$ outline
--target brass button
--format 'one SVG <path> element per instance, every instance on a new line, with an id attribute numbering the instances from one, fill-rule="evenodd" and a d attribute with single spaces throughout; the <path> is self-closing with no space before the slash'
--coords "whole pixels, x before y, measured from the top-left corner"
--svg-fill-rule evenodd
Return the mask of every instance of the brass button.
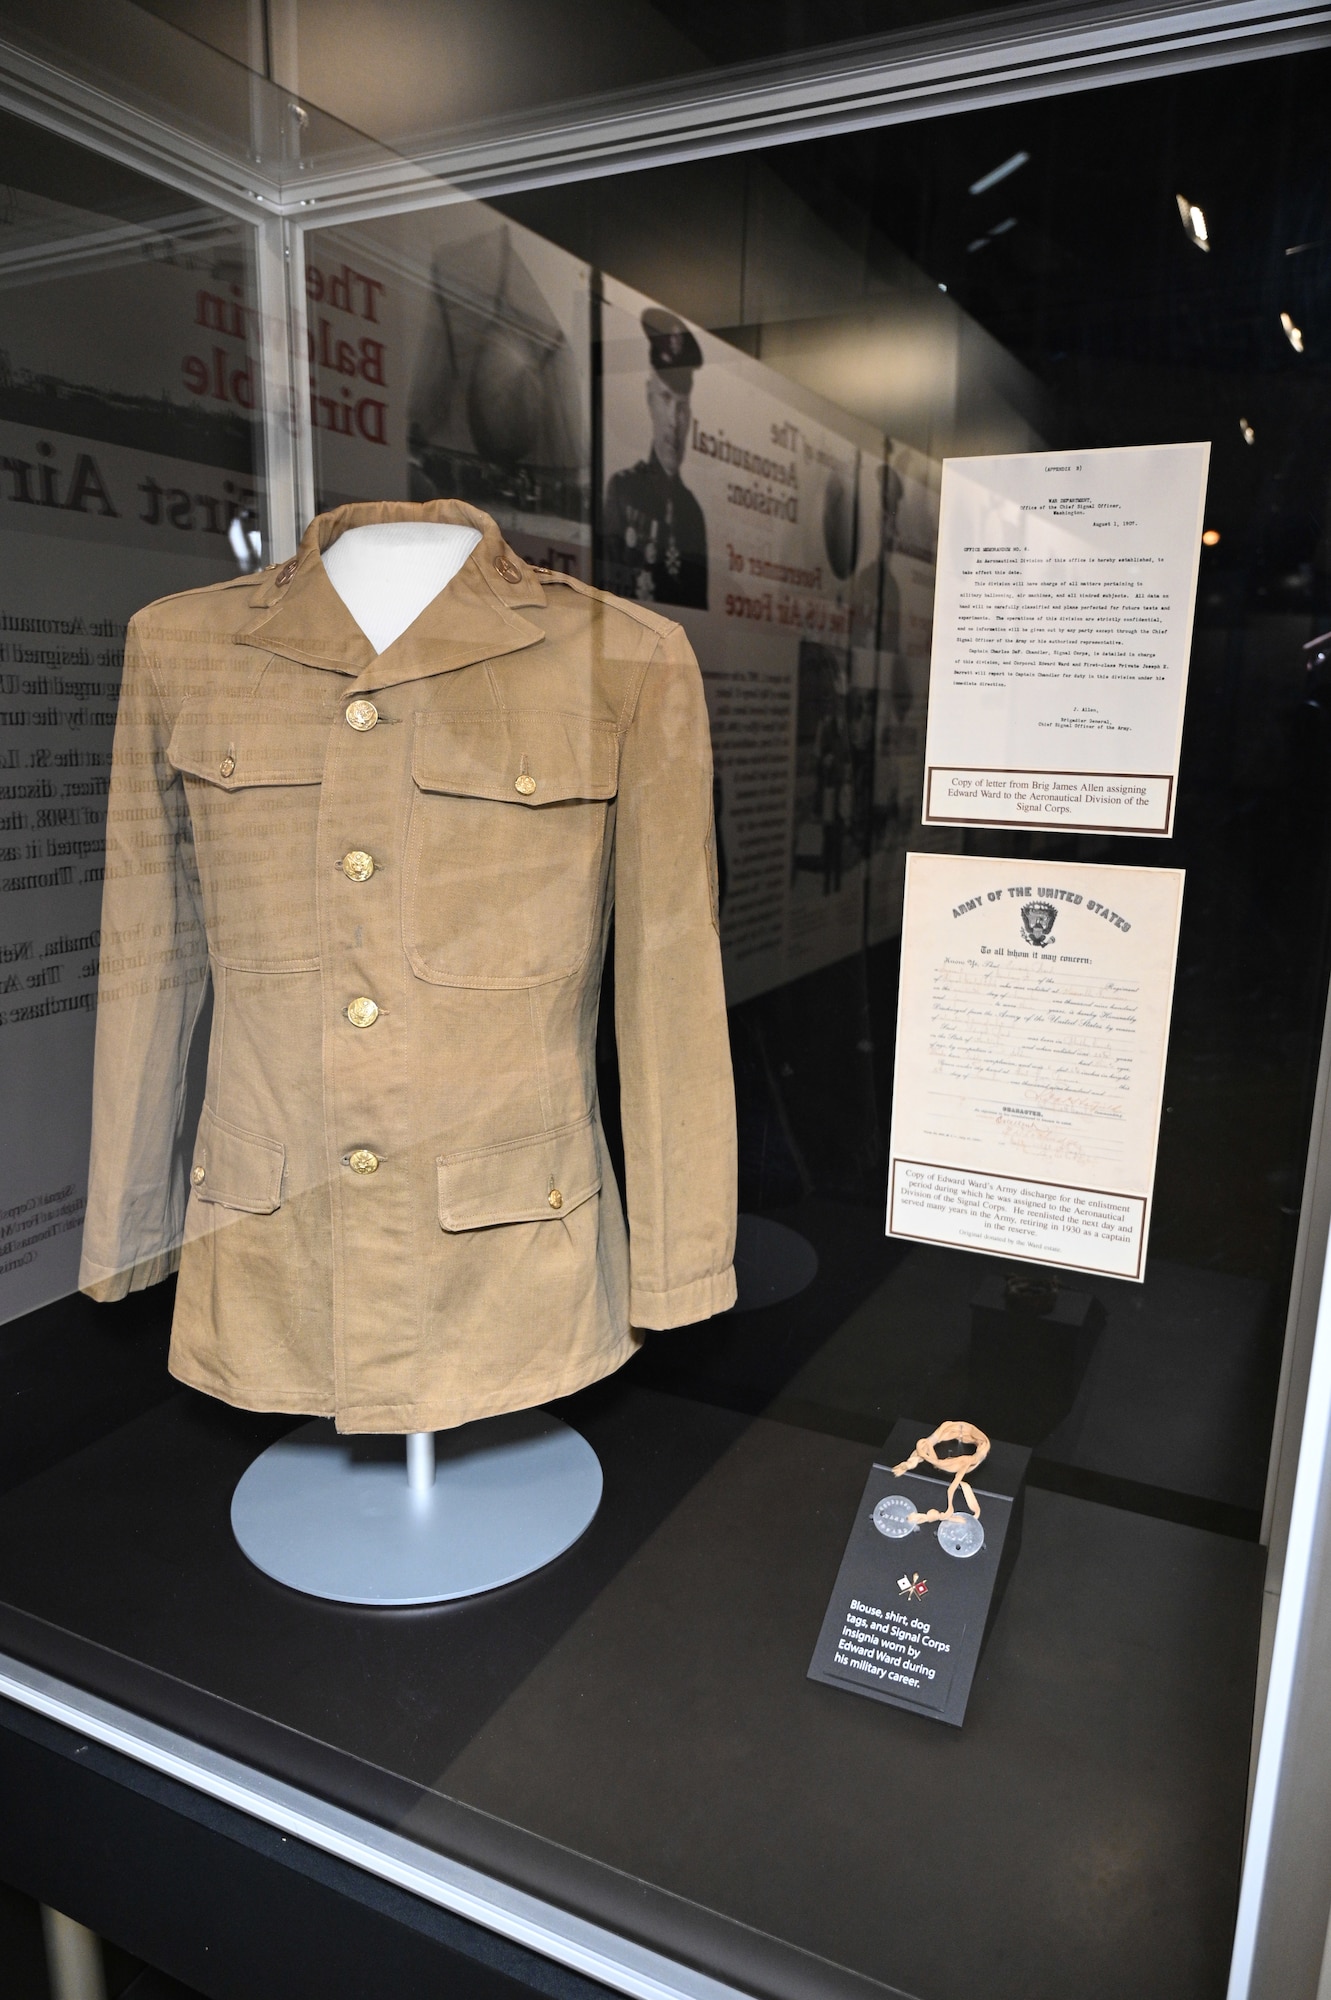
<path id="1" fill-rule="evenodd" d="M 562 1208 L 563 1202 L 562 1192 L 558 1188 L 554 1188 L 549 1191 L 548 1201 L 551 1208 L 557 1210 Z"/>
<path id="2" fill-rule="evenodd" d="M 234 756 L 228 754 L 222 761 L 219 767 L 220 774 L 224 777 L 229 777 L 235 772 L 236 762 Z"/>
<path id="3" fill-rule="evenodd" d="M 278 587 L 286 587 L 292 579 L 298 566 L 298 559 L 292 559 L 283 565 L 277 576 L 276 581 Z"/>
<path id="4" fill-rule="evenodd" d="M 379 719 L 379 713 L 374 703 L 367 699 L 359 698 L 350 702 L 345 711 L 345 718 L 350 727 L 358 731 L 367 731 L 374 728 Z"/>
<path id="5" fill-rule="evenodd" d="M 363 1148 L 358 1148 L 351 1151 L 347 1157 L 346 1163 L 353 1172 L 363 1175 L 369 1175 L 377 1171 L 380 1164 L 379 1158 L 373 1151 Z"/>
<path id="6" fill-rule="evenodd" d="M 374 874 L 376 865 L 372 856 L 363 850 L 350 850 L 342 859 L 340 866 L 347 879 L 353 882 L 365 882 Z"/>
<path id="7" fill-rule="evenodd" d="M 380 1009 L 372 998 L 361 996 L 352 1000 L 346 1010 L 347 1018 L 354 1027 L 363 1029 L 372 1026 L 379 1017 Z"/>
<path id="8" fill-rule="evenodd" d="M 197 1165 L 192 1168 L 190 1176 L 191 1183 L 196 1187 L 202 1185 L 206 1177 L 205 1167 Z"/>
<path id="9" fill-rule="evenodd" d="M 506 555 L 501 555 L 494 560 L 494 567 L 497 573 L 506 581 L 512 585 L 521 582 L 522 572 Z"/>
<path id="10" fill-rule="evenodd" d="M 515 780 L 515 789 L 524 796 L 529 796 L 536 791 L 536 779 L 529 773 L 522 771 Z"/>

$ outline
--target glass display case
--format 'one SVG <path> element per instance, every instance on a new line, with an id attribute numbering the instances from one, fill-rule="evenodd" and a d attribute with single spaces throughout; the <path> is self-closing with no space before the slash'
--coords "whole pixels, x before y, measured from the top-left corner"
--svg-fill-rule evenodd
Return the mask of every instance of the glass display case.
<path id="1" fill-rule="evenodd" d="M 474 116 L 387 87 L 416 44 L 406 21 L 373 88 L 346 69 L 360 17 L 310 25 L 298 83 L 219 16 L 193 69 L 184 8 L 126 9 L 183 67 L 180 167 L 96 151 L 70 112 L 1 111 L 0 1047 L 6 1145 L 0 1165 L 0 1690 L 627 1993 L 1118 1995 L 1271 1994 L 1322 1955 L 1315 1921 L 1270 1930 L 1315 1817 L 1323 1353 L 1313 1343 L 1331 1197 L 1321 1145 L 1331 923 L 1326 182 L 1325 51 L 1286 53 L 811 135 L 584 176 L 570 165 L 471 196 L 435 157 L 572 102 L 579 58 L 505 67 Z M 396 1587 L 380 1541 L 360 1595 L 263 1560 L 239 1496 L 267 1464 L 266 1534 L 294 1479 L 332 1468 L 309 1530 L 340 1562 L 368 1519 L 484 1553 L 457 1590 Z M 462 532 L 455 571 L 378 642 L 332 551 L 380 528 Z M 664 7 L 617 41 L 581 96 L 730 72 L 732 32 Z M 500 1449 L 562 1437 L 585 1455 L 566 1533 L 555 1486 L 514 1504 L 554 1538 L 523 1569 L 492 1553 Z M 976 705 L 986 717 L 967 757 L 987 799 L 1036 761 L 1100 799 L 1099 812 L 940 806 L 945 699 Z M 1126 683 L 1177 704 L 1144 766 Z M 1072 1201 L 1138 1203 L 1132 1238 L 1069 1222 Z M 831 59 L 818 23 L 797 22 L 772 58 Z M 421 1182 L 390 1211 L 395 1132 Z M 19 7 L 5 29 L 35 65 L 42 24 Z M 1146 770 L 1163 805 L 1104 804 Z M 1030 1222 L 1032 1189 L 1064 1203 L 1053 1235 Z M 1034 514 L 1044 519 L 1039 593 L 1024 578 Z M 902 1193 L 925 1158 L 935 1207 Z"/>

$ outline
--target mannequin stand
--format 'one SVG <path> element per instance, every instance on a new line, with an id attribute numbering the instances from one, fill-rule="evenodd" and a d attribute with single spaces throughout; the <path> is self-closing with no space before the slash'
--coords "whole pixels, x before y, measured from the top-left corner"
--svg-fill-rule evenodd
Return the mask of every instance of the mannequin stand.
<path id="1" fill-rule="evenodd" d="M 260 1455 L 243 1475 L 232 1498 L 231 1521 L 236 1540 L 250 1561 L 272 1578 L 304 1594 L 370 1607 L 436 1604 L 497 1588 L 545 1566 L 580 1537 L 597 1512 L 603 1485 L 599 1460 L 584 1438 L 547 1412 L 531 1410 L 483 1420 L 439 1434 L 419 1433 L 408 1436 L 405 1474 L 400 1437 L 339 1436 L 328 1419 L 308 1422 Z"/>

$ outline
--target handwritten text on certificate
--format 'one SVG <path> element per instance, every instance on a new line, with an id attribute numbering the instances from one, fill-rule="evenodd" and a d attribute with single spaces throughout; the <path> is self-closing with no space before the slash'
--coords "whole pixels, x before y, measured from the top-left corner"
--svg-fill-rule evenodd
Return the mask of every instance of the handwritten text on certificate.
<path id="1" fill-rule="evenodd" d="M 888 1234 L 1138 1280 L 1144 1271 L 1183 887 L 1182 871 L 912 854 L 907 865 L 889 1180 Z"/>
<path id="2" fill-rule="evenodd" d="M 1129 834 L 1172 832 L 1210 445 L 1200 443 L 947 460 L 943 468 L 923 818 L 925 824 L 1052 827 Z"/>

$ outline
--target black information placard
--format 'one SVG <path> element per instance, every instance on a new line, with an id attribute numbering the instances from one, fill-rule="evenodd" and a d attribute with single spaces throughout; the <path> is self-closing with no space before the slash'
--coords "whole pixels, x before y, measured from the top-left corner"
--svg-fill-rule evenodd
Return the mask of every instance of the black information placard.
<path id="1" fill-rule="evenodd" d="M 958 1492 L 959 1521 L 909 1526 L 906 1515 L 945 1506 L 949 1480 L 926 1465 L 897 1478 L 890 1466 L 906 1459 L 932 1427 L 907 1419 L 897 1424 L 866 1483 L 809 1670 L 809 1677 L 957 1725 L 963 1720 L 981 1648 L 1019 1544 L 1022 1488 L 1030 1451 L 995 1441 L 970 1483 L 982 1511 L 977 1524 Z"/>

